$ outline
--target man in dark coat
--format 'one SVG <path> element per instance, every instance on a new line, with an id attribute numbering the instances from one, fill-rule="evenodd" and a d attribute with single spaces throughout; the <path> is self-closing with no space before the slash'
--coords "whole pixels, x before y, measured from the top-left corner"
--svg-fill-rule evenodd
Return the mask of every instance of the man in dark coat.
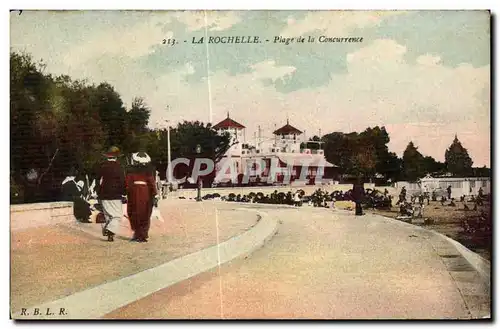
<path id="1" fill-rule="evenodd" d="M 108 236 L 108 241 L 113 241 L 113 236 L 118 232 L 123 215 L 122 196 L 125 195 L 125 174 L 118 160 L 119 150 L 117 147 L 111 147 L 105 155 L 107 160 L 101 165 L 97 176 L 98 188 L 97 193 L 106 219 L 106 223 L 103 228 L 103 235 Z"/>
<path id="2" fill-rule="evenodd" d="M 355 208 L 355 215 L 358 216 L 364 215 L 363 214 L 361 203 L 363 199 L 365 193 L 363 184 L 360 180 L 354 184 L 353 185 L 353 196 L 356 207 Z"/>

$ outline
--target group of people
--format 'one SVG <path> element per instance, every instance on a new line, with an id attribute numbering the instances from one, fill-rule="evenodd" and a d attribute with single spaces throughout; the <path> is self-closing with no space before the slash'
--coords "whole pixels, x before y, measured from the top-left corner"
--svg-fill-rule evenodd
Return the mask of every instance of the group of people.
<path id="1" fill-rule="evenodd" d="M 102 234 L 107 237 L 108 241 L 112 242 L 120 227 L 120 223 L 124 215 L 123 203 L 127 203 L 127 216 L 130 222 L 130 227 L 134 233 L 131 241 L 138 242 L 147 242 L 149 237 L 150 220 L 153 208 L 156 203 L 159 190 L 156 182 L 160 180 L 151 164 L 151 159 L 147 153 L 143 152 L 132 153 L 131 164 L 125 171 L 119 160 L 121 155 L 119 149 L 113 146 L 104 155 L 105 159 L 97 171 L 96 179 L 84 190 L 85 182 L 75 180 L 75 175 L 70 174 L 63 183 L 63 189 L 68 200 L 74 201 L 74 212 L 77 219 L 84 222 L 89 222 L 90 208 L 86 198 L 96 197 L 99 201 L 100 209 L 104 215 L 105 221 L 102 230 Z"/>

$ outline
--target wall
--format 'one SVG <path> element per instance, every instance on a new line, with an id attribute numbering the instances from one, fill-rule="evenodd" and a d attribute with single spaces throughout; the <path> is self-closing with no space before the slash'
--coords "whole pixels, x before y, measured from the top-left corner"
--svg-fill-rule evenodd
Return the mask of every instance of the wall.
<path id="1" fill-rule="evenodd" d="M 445 191 L 451 185 L 451 197 L 457 199 L 464 195 L 466 196 L 473 195 L 477 195 L 480 188 L 482 187 L 484 194 L 490 194 L 490 186 L 491 186 L 489 178 L 477 178 L 472 177 L 468 178 L 430 178 L 422 179 L 422 187 L 428 186 L 430 192 L 433 189 L 438 187 Z"/>
<path id="2" fill-rule="evenodd" d="M 491 191 L 491 180 L 487 178 L 423 178 L 421 181 L 421 187 L 416 183 L 412 183 L 401 181 L 395 183 L 396 194 L 398 195 L 404 185 L 409 195 L 416 192 L 425 191 L 426 187 L 429 192 L 438 189 L 445 195 L 447 187 L 451 185 L 452 186 L 451 193 L 451 197 L 457 199 L 464 195 L 468 196 L 471 195 L 477 195 L 480 187 L 482 187 L 484 194 L 489 194 Z M 472 193 L 470 188 L 472 184 Z M 437 196 L 440 197 L 441 193 Z"/>
<path id="3" fill-rule="evenodd" d="M 59 223 L 65 223 L 74 221 L 75 219 L 73 215 L 73 202 L 49 202 L 47 203 L 36 203 L 32 204 L 10 205 L 10 229 L 11 231 L 43 226 L 51 225 Z"/>

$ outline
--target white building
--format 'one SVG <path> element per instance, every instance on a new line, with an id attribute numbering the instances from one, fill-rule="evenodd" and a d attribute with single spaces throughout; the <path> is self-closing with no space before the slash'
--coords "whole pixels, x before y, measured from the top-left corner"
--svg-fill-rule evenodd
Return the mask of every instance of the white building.
<path id="1" fill-rule="evenodd" d="M 215 166 L 215 170 L 217 174 L 222 168 L 227 168 L 226 170 L 227 174 L 234 173 L 243 173 L 242 164 L 242 150 L 244 138 L 245 126 L 231 119 L 228 111 L 227 118 L 212 127 L 221 134 L 229 133 L 231 139 L 230 142 L 230 147 L 223 157 Z M 224 178 L 222 181 L 215 183 L 223 183 L 229 180 Z"/>
<path id="2" fill-rule="evenodd" d="M 246 176 L 250 184 L 258 181 L 269 184 L 280 183 L 288 176 L 294 185 L 316 184 L 325 182 L 318 182 L 314 179 L 319 175 L 323 176 L 327 181 L 331 181 L 332 171 L 336 166 L 326 161 L 323 150 L 301 149 L 302 137 L 302 131 L 290 125 L 288 119 L 286 125 L 273 132 L 273 138 L 264 141 L 259 134 L 253 143 L 249 143 L 244 140 L 244 132 L 245 126 L 229 118 L 229 113 L 228 117 L 213 127 L 221 133 L 229 132 L 233 142 L 239 142 L 230 148 L 224 157 L 216 166 L 216 175 L 226 167 L 226 174 L 234 173 L 241 176 Z M 261 175 L 252 175 L 256 168 L 255 161 L 263 162 L 266 166 Z M 271 175 L 270 169 L 272 163 L 276 163 L 285 174 Z M 225 183 L 231 180 L 235 183 L 237 178 L 233 176 L 232 178 L 218 179 L 215 183 Z"/>

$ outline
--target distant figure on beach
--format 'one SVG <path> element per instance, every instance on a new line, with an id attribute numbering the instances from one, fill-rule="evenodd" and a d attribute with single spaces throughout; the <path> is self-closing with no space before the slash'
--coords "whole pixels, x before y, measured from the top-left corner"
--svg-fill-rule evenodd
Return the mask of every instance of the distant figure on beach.
<path id="1" fill-rule="evenodd" d="M 403 185 L 403 187 L 399 195 L 399 199 L 397 203 L 395 204 L 398 205 L 406 201 L 406 189 Z"/>
<path id="2" fill-rule="evenodd" d="M 297 191 L 296 193 L 295 191 L 294 198 L 294 205 L 296 206 L 300 206 L 301 201 L 301 197 L 299 191 Z"/>
<path id="3" fill-rule="evenodd" d="M 447 191 L 448 196 L 448 200 L 451 200 L 451 196 L 452 190 L 451 186 L 452 185 L 448 186 Z"/>
<path id="4" fill-rule="evenodd" d="M 432 197 L 431 195 L 432 201 L 437 201 L 437 195 L 436 191 L 432 191 L 432 195 L 431 193 Z"/>
<path id="5" fill-rule="evenodd" d="M 478 196 L 479 197 L 475 198 L 477 206 L 478 205 L 483 205 L 483 198 L 484 196 L 482 186 L 478 191 Z"/>

